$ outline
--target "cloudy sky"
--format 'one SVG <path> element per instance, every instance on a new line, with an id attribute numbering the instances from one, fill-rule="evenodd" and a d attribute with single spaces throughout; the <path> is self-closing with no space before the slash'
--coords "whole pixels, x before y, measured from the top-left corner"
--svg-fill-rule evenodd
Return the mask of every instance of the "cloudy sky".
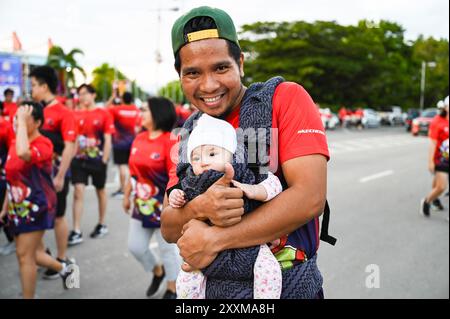
<path id="1" fill-rule="evenodd" d="M 173 56 L 171 50 L 170 34 L 171 26 L 178 16 L 191 8 L 202 5 L 209 5 L 226 10 L 234 20 L 237 28 L 244 24 L 259 21 L 285 21 L 304 20 L 310 22 L 318 20 L 333 20 L 345 25 L 356 24 L 358 20 L 364 19 L 377 20 L 384 19 L 399 23 L 405 28 L 407 39 L 415 39 L 419 34 L 449 39 L 449 0 L 280 0 L 276 1 L 260 0 L 229 0 L 225 1 L 213 0 L 77 0 L 0 0 L 0 51 L 11 51 L 11 35 L 13 31 L 17 32 L 25 52 L 33 54 L 47 55 L 47 39 L 52 38 L 53 43 L 69 50 L 75 47 L 82 49 L 86 55 L 79 58 L 80 63 L 89 73 L 94 68 L 104 62 L 115 65 L 131 79 L 135 79 L 144 89 L 151 91 L 171 80 L 177 79 L 177 75 L 173 68 Z M 155 52 L 159 48 L 164 61 L 158 66 L 155 59 Z M 170 11 L 174 7 L 180 8 L 178 12 Z M 158 11 L 161 19 L 158 24 Z"/>

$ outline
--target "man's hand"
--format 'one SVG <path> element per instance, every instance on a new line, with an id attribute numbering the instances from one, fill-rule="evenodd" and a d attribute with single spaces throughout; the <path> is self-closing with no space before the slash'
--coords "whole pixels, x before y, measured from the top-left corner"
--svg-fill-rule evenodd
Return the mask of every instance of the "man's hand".
<path id="1" fill-rule="evenodd" d="M 229 187 L 234 177 L 234 170 L 230 163 L 225 165 L 225 174 L 216 182 L 203 194 L 198 197 L 202 197 L 202 202 L 199 209 L 207 208 L 209 210 L 203 215 L 208 219 L 216 226 L 225 227 L 231 226 L 241 221 L 241 217 L 244 213 L 243 191 L 238 188 Z"/>
<path id="2" fill-rule="evenodd" d="M 58 175 L 54 177 L 53 182 L 53 183 L 55 190 L 57 193 L 62 191 L 64 186 L 64 176 L 60 176 Z"/>
<path id="3" fill-rule="evenodd" d="M 214 247 L 213 240 L 215 237 L 214 232 L 218 228 L 209 226 L 205 222 L 193 219 L 183 226 L 182 235 L 176 243 L 180 250 L 180 254 L 184 261 L 182 268 L 185 271 L 190 271 L 204 268 L 210 264 L 216 257 L 219 251 L 217 247 Z"/>

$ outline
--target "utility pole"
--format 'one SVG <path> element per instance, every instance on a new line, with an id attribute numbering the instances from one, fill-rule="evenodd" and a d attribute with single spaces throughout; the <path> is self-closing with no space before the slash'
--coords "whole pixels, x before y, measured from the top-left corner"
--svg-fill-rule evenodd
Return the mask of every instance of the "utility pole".
<path id="1" fill-rule="evenodd" d="M 432 68 L 436 67 L 436 62 L 432 61 L 428 62 L 424 61 L 422 61 L 421 68 L 421 77 L 420 96 L 420 110 L 422 111 L 424 107 L 424 101 L 426 77 L 426 68 L 428 67 Z"/>

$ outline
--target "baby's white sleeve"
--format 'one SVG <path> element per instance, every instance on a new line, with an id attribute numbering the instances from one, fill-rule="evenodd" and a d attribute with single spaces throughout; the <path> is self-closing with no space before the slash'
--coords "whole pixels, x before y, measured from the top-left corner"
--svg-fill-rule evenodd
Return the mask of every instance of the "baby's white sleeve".
<path id="1" fill-rule="evenodd" d="M 262 185 L 265 189 L 268 195 L 268 196 L 265 201 L 269 201 L 282 192 L 282 186 L 280 181 L 279 178 L 269 171 L 267 179 L 266 179 L 258 185 Z"/>

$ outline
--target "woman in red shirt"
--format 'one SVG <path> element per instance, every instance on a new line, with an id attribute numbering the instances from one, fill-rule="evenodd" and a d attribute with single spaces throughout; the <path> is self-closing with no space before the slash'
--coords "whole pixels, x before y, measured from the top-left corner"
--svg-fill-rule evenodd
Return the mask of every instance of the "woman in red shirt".
<path id="1" fill-rule="evenodd" d="M 429 151 L 429 170 L 434 176 L 432 190 L 421 202 L 420 212 L 427 217 L 430 215 L 430 207 L 432 203 L 440 210 L 444 209 L 438 198 L 446 189 L 448 184 L 449 164 L 449 96 L 445 100 L 445 108 L 440 115 L 436 116 L 432 123 L 430 124 L 429 137 L 431 141 Z"/>
<path id="2" fill-rule="evenodd" d="M 70 262 L 60 262 L 45 253 L 42 241 L 45 230 L 53 228 L 56 209 L 56 193 L 52 181 L 52 162 L 53 146 L 50 140 L 39 133 L 39 127 L 43 124 L 44 118 L 42 106 L 37 103 L 27 102 L 27 104 L 19 107 L 16 113 L 15 125 L 16 139 L 11 142 L 11 146 L 9 150 L 5 168 L 8 192 L 0 216 L 8 215 L 8 222 L 15 236 L 22 288 L 24 298 L 34 298 L 37 272 L 37 265 L 52 269 L 58 272 L 62 278 L 65 286 L 67 278 L 70 274 L 69 267 Z"/>
<path id="3" fill-rule="evenodd" d="M 145 131 L 137 135 L 132 145 L 129 161 L 130 175 L 130 180 L 125 188 L 123 203 L 124 210 L 128 214 L 131 208 L 130 195 L 133 190 L 133 208 L 129 226 L 128 246 L 130 251 L 143 266 L 147 272 L 153 271 L 153 280 L 147 291 L 147 296 L 150 297 L 156 293 L 163 279 L 167 279 L 167 290 L 164 295 L 163 299 L 176 299 L 175 282 L 181 265 L 181 261 L 175 244 L 169 244 L 162 238 L 160 228 L 160 219 L 165 191 L 170 177 L 176 176 L 176 166 L 171 158 L 171 151 L 177 142 L 176 138 L 170 133 L 176 122 L 176 115 L 173 103 L 164 98 L 149 98 L 148 105 L 141 107 L 142 125 Z M 156 237 L 158 244 L 163 266 L 149 248 L 149 243 L 152 237 Z"/>

